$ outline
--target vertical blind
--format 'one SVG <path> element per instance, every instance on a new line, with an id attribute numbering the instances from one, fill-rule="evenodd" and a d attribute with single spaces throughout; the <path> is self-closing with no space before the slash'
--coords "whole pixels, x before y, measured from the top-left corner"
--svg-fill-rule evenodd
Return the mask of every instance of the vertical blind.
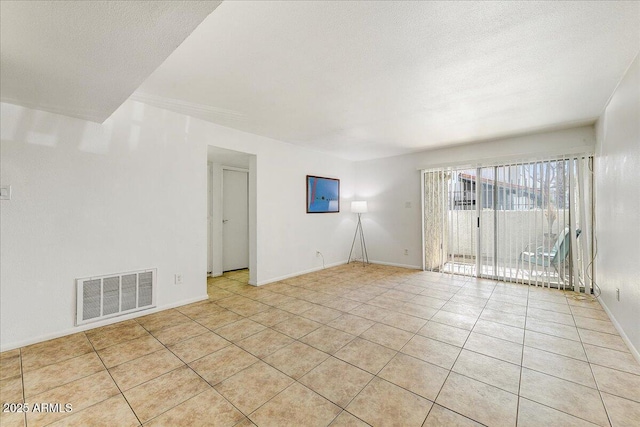
<path id="1" fill-rule="evenodd" d="M 592 204 L 593 158 L 587 155 L 576 156 L 564 156 L 553 159 L 468 168 L 442 168 L 423 172 L 423 215 L 424 269 L 557 288 L 592 293 Z"/>

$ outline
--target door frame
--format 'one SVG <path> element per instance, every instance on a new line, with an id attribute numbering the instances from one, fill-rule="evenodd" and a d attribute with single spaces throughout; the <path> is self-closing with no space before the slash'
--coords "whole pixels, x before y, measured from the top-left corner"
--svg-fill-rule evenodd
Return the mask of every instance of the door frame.
<path id="1" fill-rule="evenodd" d="M 257 240 L 257 173 L 258 155 L 229 149 L 209 144 L 211 148 L 243 154 L 248 157 L 249 169 L 245 165 L 239 166 L 232 166 L 226 160 L 223 152 L 219 157 L 214 153 L 212 157 L 208 152 L 207 161 L 213 165 L 211 177 L 206 179 L 211 179 L 213 195 L 212 200 L 212 214 L 213 218 L 212 237 L 210 246 L 213 258 L 213 271 L 211 277 L 217 277 L 222 275 L 222 206 L 222 179 L 223 169 L 240 169 L 245 173 L 248 169 L 249 189 L 248 200 L 249 206 L 249 285 L 258 286 L 259 280 L 259 274 Z M 203 234 L 206 233 L 206 224 L 203 220 Z"/>
<path id="2" fill-rule="evenodd" d="M 224 210 L 224 171 L 232 171 L 246 173 L 247 175 L 247 233 L 248 237 L 247 246 L 249 255 L 248 266 L 249 268 L 251 265 L 251 247 L 250 243 L 251 239 L 250 232 L 250 222 L 251 224 L 250 213 L 251 198 L 250 191 L 250 169 L 222 165 L 221 170 L 222 173 L 220 183 L 221 206 L 220 210 L 221 216 L 220 220 L 224 222 L 223 214 Z M 224 224 L 222 227 L 222 235 L 221 256 L 222 264 L 221 268 L 224 273 L 224 259 L 225 255 L 224 250 Z"/>
<path id="3" fill-rule="evenodd" d="M 214 246 L 213 242 L 214 226 L 214 213 L 213 206 L 214 202 L 213 189 L 213 174 L 214 172 L 213 163 L 208 161 L 207 164 L 207 276 L 214 276 Z"/>

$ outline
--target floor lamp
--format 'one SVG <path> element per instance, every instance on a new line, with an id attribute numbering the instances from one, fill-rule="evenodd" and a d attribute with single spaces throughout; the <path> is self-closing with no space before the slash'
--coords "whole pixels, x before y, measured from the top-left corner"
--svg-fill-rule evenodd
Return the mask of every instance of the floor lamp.
<path id="1" fill-rule="evenodd" d="M 360 243 L 362 254 L 362 258 L 363 266 L 369 263 L 369 261 L 363 231 L 361 220 L 361 213 L 368 213 L 367 205 L 367 201 L 351 201 L 351 211 L 358 214 L 358 220 L 356 229 L 349 256 L 348 263 L 352 262 L 351 261 L 351 257 L 358 233 L 360 238 Z"/>

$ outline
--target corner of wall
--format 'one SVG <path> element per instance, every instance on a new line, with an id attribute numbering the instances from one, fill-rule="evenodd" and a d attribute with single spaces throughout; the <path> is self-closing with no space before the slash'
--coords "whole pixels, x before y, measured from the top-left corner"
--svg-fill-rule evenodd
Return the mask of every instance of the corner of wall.
<path id="1" fill-rule="evenodd" d="M 638 246 L 640 239 L 640 227 L 637 218 L 640 201 L 640 194 L 637 190 L 637 184 L 640 180 L 640 127 L 637 119 L 640 115 L 640 60 L 637 56 L 621 80 L 595 125 L 596 136 L 595 167 L 594 218 L 597 256 L 594 265 L 594 276 L 601 291 L 600 302 L 618 331 L 636 358 L 640 350 L 640 327 L 638 322 L 640 309 L 640 283 L 637 279 L 637 266 L 640 261 Z"/>

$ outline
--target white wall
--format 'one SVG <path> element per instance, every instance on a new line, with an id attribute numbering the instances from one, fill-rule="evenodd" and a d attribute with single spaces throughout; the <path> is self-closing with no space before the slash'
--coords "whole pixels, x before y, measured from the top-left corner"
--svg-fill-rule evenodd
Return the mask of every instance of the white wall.
<path id="1" fill-rule="evenodd" d="M 2 103 L 1 185 L 12 185 L 13 200 L 1 202 L 1 323 L 1 348 L 74 331 L 76 278 L 151 268 L 158 268 L 157 306 L 161 307 L 206 298 L 206 289 L 203 285 L 206 267 L 206 231 L 200 232 L 206 212 L 206 153 L 203 142 L 192 141 L 186 131 L 189 122 L 186 117 L 145 108 L 142 104 L 126 103 L 103 125 Z M 183 286 L 173 285 L 176 272 L 183 274 Z"/>
<path id="2" fill-rule="evenodd" d="M 634 349 L 636 357 L 640 360 L 640 281 L 639 277 L 640 257 L 640 60 L 637 56 L 616 90 L 597 124 L 596 173 L 596 232 L 598 254 L 596 260 L 596 280 L 602 291 L 602 302 L 628 342 Z M 616 289 L 620 289 L 620 302 L 616 298 Z"/>
<path id="3" fill-rule="evenodd" d="M 75 327 L 75 278 L 156 267 L 158 272 L 157 306 L 162 309 L 206 297 L 207 187 L 207 148 L 209 144 L 256 154 L 251 166 L 256 174 L 257 205 L 254 213 L 256 230 L 252 243 L 256 248 L 257 284 L 264 283 L 321 267 L 321 260 L 315 256 L 316 248 L 324 253 L 326 264 L 345 263 L 355 223 L 353 215 L 345 210 L 338 214 L 310 215 L 305 214 L 305 174 L 313 174 L 341 178 L 343 204 L 353 196 L 354 178 L 352 163 L 269 139 L 219 126 L 128 100 L 103 125 L 2 103 L 1 114 L 0 184 L 13 186 L 13 200 L 0 202 L 0 348 L 4 350 L 81 330 Z M 184 285 L 173 285 L 174 273 L 182 273 Z"/>
<path id="4" fill-rule="evenodd" d="M 255 171 L 256 183 L 250 182 L 250 198 L 253 193 L 252 185 L 256 185 L 256 242 L 250 241 L 250 245 L 257 245 L 257 271 L 256 284 L 260 285 L 322 267 L 322 258 L 316 257 L 316 249 L 323 253 L 326 265 L 332 265 L 346 262 L 356 224 L 355 217 L 349 210 L 349 203 L 354 194 L 355 178 L 353 163 L 320 153 L 252 134 L 242 132 L 194 119 L 191 130 L 198 134 L 209 135 L 209 143 L 218 147 L 255 155 L 251 160 L 250 170 Z M 305 178 L 307 174 L 341 179 L 341 213 L 307 215 L 305 204 L 306 193 Z M 250 208 L 250 224 L 252 213 Z"/>
<path id="5" fill-rule="evenodd" d="M 0 346 L 3 350 L 80 330 L 73 326 L 75 311 L 75 278 L 158 267 L 158 308 L 165 308 L 206 297 L 207 192 L 207 147 L 211 145 L 252 154 L 250 169 L 256 173 L 249 190 L 257 195 L 255 209 L 249 214 L 256 228 L 249 239 L 254 248 L 255 284 L 262 284 L 321 268 L 323 259 L 316 257 L 316 250 L 323 252 L 326 266 L 346 262 L 355 228 L 355 216 L 349 212 L 349 201 L 354 198 L 356 177 L 358 181 L 358 197 L 369 201 L 370 212 L 362 217 L 370 260 L 420 268 L 421 262 L 420 168 L 441 164 L 590 150 L 595 142 L 592 126 L 432 151 L 356 164 L 295 146 L 138 103 L 129 100 L 102 125 L 2 103 L 1 118 L 0 184 L 13 186 L 13 200 L 0 202 Z M 305 211 L 305 178 L 307 174 L 341 178 L 341 213 L 308 216 Z M 184 285 L 173 285 L 173 274 L 183 273 Z"/>
<path id="6" fill-rule="evenodd" d="M 446 165 L 478 165 L 518 159 L 544 158 L 561 154 L 592 152 L 595 144 L 595 136 L 593 126 L 583 126 L 575 128 L 516 137 L 427 151 L 389 158 L 356 163 L 357 198 L 369 201 L 369 213 L 363 216 L 363 223 L 371 261 L 422 268 L 420 170 Z M 408 249 L 409 255 L 404 255 L 404 249 Z"/>

